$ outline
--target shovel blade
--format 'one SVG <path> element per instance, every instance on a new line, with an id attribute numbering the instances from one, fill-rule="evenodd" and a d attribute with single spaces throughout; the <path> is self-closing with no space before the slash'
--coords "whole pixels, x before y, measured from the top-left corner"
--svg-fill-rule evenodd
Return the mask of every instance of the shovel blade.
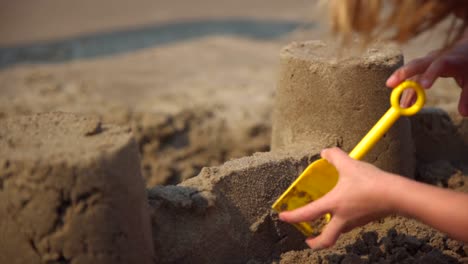
<path id="1" fill-rule="evenodd" d="M 333 189 L 338 180 L 338 173 L 335 167 L 324 159 L 319 159 L 308 166 L 302 173 L 289 187 L 272 206 L 275 211 L 280 212 L 292 210 L 302 207 L 318 199 Z M 305 222 L 294 224 L 294 226 L 307 236 L 315 236 L 319 234 L 325 224 L 329 222 L 331 217 L 329 213 L 320 218 L 311 222 Z"/>

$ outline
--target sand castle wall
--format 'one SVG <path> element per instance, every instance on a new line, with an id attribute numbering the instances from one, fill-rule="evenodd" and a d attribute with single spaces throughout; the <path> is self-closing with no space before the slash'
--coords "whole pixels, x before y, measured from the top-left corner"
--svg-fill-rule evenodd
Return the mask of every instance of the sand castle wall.
<path id="1" fill-rule="evenodd" d="M 423 162 L 433 162 L 443 160 L 448 160 L 460 162 L 468 162 L 468 119 L 459 117 L 454 120 L 444 110 L 436 108 L 425 108 L 412 118 L 412 130 L 416 151 L 416 158 Z"/>
<path id="2" fill-rule="evenodd" d="M 335 247 L 324 251 L 313 251 L 306 248 L 303 235 L 290 225 L 280 221 L 270 208 L 272 204 L 297 176 L 305 169 L 308 164 L 319 157 L 320 148 L 312 146 L 311 148 L 291 148 L 261 153 L 227 162 L 221 166 L 204 168 L 199 175 L 176 186 L 158 186 L 148 191 L 153 231 L 156 263 L 279 263 L 311 263 L 365 263 L 369 259 L 379 259 L 397 263 L 404 259 L 412 260 L 419 259 L 425 263 L 445 263 L 461 246 L 437 231 L 413 220 L 392 216 L 344 234 Z M 419 180 L 427 181 L 435 184 L 447 184 L 453 188 L 466 188 L 459 172 L 442 156 L 444 164 L 419 164 Z M 447 124 L 442 117 L 447 115 L 439 111 L 424 111 L 414 117 L 413 125 L 418 132 L 433 126 L 434 130 L 424 135 L 424 141 L 429 142 L 437 140 L 442 123 L 449 127 L 454 127 L 450 120 Z M 460 136 L 447 142 L 452 146 L 464 137 Z M 431 153 L 438 150 L 440 145 L 432 145 Z M 454 128 L 446 133 L 453 135 Z M 372 244 L 367 242 L 370 235 Z M 429 147 L 417 150 L 426 151 Z M 422 153 L 428 157 L 432 154 Z M 466 148 L 466 144 L 459 148 Z M 412 245 L 410 249 L 405 245 Z M 421 141 L 417 145 L 425 143 Z"/>
<path id="3" fill-rule="evenodd" d="M 13 259 L 20 263 L 63 262 L 78 263 L 244 263 L 248 261 L 264 262 L 279 258 L 282 253 L 295 249 L 304 249 L 303 236 L 291 225 L 278 221 L 277 216 L 271 210 L 271 204 L 310 162 L 318 158 L 318 150 L 273 152 L 262 153 L 228 162 L 220 167 L 204 168 L 199 175 L 176 186 L 159 186 L 149 190 L 147 197 L 139 168 L 139 160 L 136 146 L 127 130 L 111 126 L 103 126 L 97 119 L 62 113 L 50 113 L 4 119 L 0 126 L 0 178 L 3 187 L 0 191 L 0 263 L 8 263 Z"/>
<path id="4" fill-rule="evenodd" d="M 230 161 L 218 167 L 204 168 L 199 175 L 176 186 L 160 186 L 149 190 L 154 243 L 157 263 L 267 263 L 279 258 L 281 254 L 288 251 L 306 248 L 303 235 L 291 225 L 279 221 L 276 214 L 271 209 L 271 205 L 308 164 L 318 158 L 319 149 L 308 152 L 301 150 L 258 153 L 252 156 Z"/>
<path id="5" fill-rule="evenodd" d="M 322 148 L 334 146 L 338 146 L 349 152 L 389 108 L 390 89 L 385 88 L 385 81 L 403 62 L 403 58 L 399 50 L 389 46 L 369 49 L 363 53 L 355 53 L 351 51 L 341 50 L 339 55 L 336 46 L 319 41 L 311 41 L 299 43 L 293 43 L 284 48 L 281 53 L 280 73 L 273 116 L 272 145 L 273 150 L 284 148 L 294 145 L 306 148 L 315 147 Z M 413 147 L 411 136 L 410 124 L 407 118 L 402 117 L 384 137 L 364 159 L 386 170 L 411 176 L 414 170 Z"/>
<path id="6" fill-rule="evenodd" d="M 45 263 L 152 263 L 153 252 L 150 225 L 143 180 L 140 171 L 138 149 L 128 130 L 111 126 L 102 126 L 97 119 L 80 117 L 72 114 L 51 113 L 34 115 L 2 120 L 0 129 L 0 263 Z"/>

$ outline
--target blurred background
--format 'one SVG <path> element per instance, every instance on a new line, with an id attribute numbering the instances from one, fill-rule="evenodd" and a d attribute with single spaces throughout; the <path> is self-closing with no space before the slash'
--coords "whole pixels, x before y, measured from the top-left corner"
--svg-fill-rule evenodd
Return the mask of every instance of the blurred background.
<path id="1" fill-rule="evenodd" d="M 297 0 L 289 1 L 268 1 L 264 0 L 242 1 L 225 1 L 199 0 L 194 2 L 185 0 L 167 1 L 158 0 L 154 1 L 147 0 L 127 1 L 122 0 L 112 1 L 108 0 L 98 1 L 73 1 L 41 0 L 35 1 L 21 0 L 19 1 L 1 1 L 0 6 L 1 23 L 0 27 L 1 63 L 3 67 L 19 62 L 40 61 L 56 61 L 113 54 L 210 35 L 234 35 L 260 39 L 279 38 L 302 26 L 307 27 L 307 23 L 312 17 L 314 1 Z"/>

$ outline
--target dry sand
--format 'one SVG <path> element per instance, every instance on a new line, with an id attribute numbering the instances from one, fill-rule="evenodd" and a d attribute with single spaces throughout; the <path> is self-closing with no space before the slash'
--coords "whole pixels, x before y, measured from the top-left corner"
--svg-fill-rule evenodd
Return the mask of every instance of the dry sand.
<path id="1" fill-rule="evenodd" d="M 306 165 L 317 158 L 318 149 L 308 153 L 302 150 L 285 153 L 268 152 L 230 161 L 221 166 L 203 169 L 199 175 L 176 186 L 158 187 L 149 190 L 149 197 L 152 208 L 153 230 L 156 254 L 162 263 L 243 263 L 250 261 L 265 262 L 279 257 L 281 253 L 294 249 L 305 249 L 302 235 L 291 226 L 280 222 L 270 208 L 273 202 Z"/>
<path id="2" fill-rule="evenodd" d="M 228 159 L 240 157 L 269 149 L 270 115 L 275 82 L 273 69 L 261 66 L 272 64 L 278 59 L 272 55 L 279 48 L 278 44 L 254 41 L 230 37 L 209 37 L 165 47 L 156 48 L 118 57 L 67 64 L 36 66 L 21 66 L 0 72 L 0 92 L 6 96 L 0 97 L 0 117 L 55 110 L 83 113 L 102 117 L 105 122 L 130 125 L 139 144 L 143 160 L 143 173 L 149 187 L 159 184 L 173 184 L 197 174 L 203 166 L 217 165 Z M 234 67 L 231 71 L 222 64 Z M 193 71 L 202 65 L 204 70 Z M 253 73 L 256 77 L 254 81 L 250 79 Z"/>
<path id="3" fill-rule="evenodd" d="M 310 148 L 314 146 L 321 149 L 337 145 L 349 153 L 389 108 L 390 90 L 385 88 L 385 81 L 395 70 L 403 64 L 403 56 L 398 48 L 390 45 L 385 46 L 368 48 L 365 52 L 360 52 L 350 49 L 340 52 L 339 46 L 322 41 L 308 41 L 294 43 L 285 47 L 280 54 L 281 60 L 278 87 L 275 99 L 272 133 L 272 150 L 288 147 L 294 145 Z M 409 120 L 405 117 L 401 117 L 370 152 L 364 157 L 365 161 L 370 162 L 385 170 L 411 177 L 414 173 L 414 152 Z"/>
<path id="4" fill-rule="evenodd" d="M 305 49 L 316 50 L 319 43 L 294 44 L 286 49 L 286 71 L 280 79 L 278 96 L 283 96 L 278 101 L 285 102 L 281 109 L 275 109 L 283 116 L 280 125 L 283 130 L 293 131 L 297 142 L 288 142 L 280 147 L 290 152 L 274 151 L 228 162 L 221 166 L 204 169 L 199 175 L 176 186 L 157 187 L 150 190 L 149 195 L 153 210 L 152 214 L 156 253 L 162 263 L 181 263 L 185 262 L 204 263 L 212 261 L 216 263 L 267 263 L 271 262 L 294 263 L 455 263 L 465 260 L 466 254 L 463 243 L 455 241 L 416 221 L 398 217 L 389 217 L 355 230 L 343 236 L 333 249 L 314 253 L 310 250 L 295 251 L 304 245 L 298 232 L 278 221 L 269 206 L 285 188 L 284 184 L 292 181 L 310 161 L 317 159 L 319 151 L 329 143 L 319 138 L 310 142 L 300 137 L 317 128 L 301 129 L 305 124 L 301 119 L 302 114 L 301 107 L 288 101 L 290 96 L 307 107 L 307 92 L 324 89 L 313 80 L 306 81 L 309 75 L 301 75 L 301 71 L 310 71 L 310 60 L 295 54 L 300 51 L 310 55 Z M 413 119 L 414 136 L 419 148 L 422 144 L 426 149 L 416 149 L 416 155 L 421 151 L 425 155 L 437 151 L 438 145 L 427 146 L 417 139 L 419 130 L 425 129 L 425 142 L 438 139 L 438 133 L 446 133 L 453 136 L 445 138 L 447 145 L 457 144 L 463 151 L 467 148 L 463 120 L 458 124 L 453 123 L 446 113 L 428 109 Z M 438 158 L 445 160 L 429 163 L 418 155 L 417 174 L 411 173 L 410 177 L 416 176 L 418 180 L 460 190 L 466 189 L 466 181 L 464 159 L 444 156 L 440 152 Z M 367 60 L 353 59 L 335 65 L 336 70 L 322 73 L 340 79 L 341 69 L 355 70 L 355 77 L 360 70 L 365 69 L 367 78 L 382 83 L 401 60 L 397 51 L 379 52 L 373 49 L 373 53 Z M 399 166 L 413 166 L 412 159 L 405 164 L 400 163 L 401 154 L 381 157 L 383 164 L 392 164 L 397 171 Z M 396 135 L 394 141 L 410 143 L 408 154 L 413 151 L 412 135 Z M 315 123 L 325 127 L 335 120 L 330 117 Z M 328 85 L 329 93 L 339 90 L 341 86 Z M 376 99 L 388 101 L 388 93 Z M 286 136 L 281 135 L 276 144 L 282 140 L 291 140 Z M 313 113 L 322 117 L 327 115 L 326 111 Z M 401 131 L 408 131 L 409 127 L 397 127 Z M 438 127 L 437 122 L 445 123 L 445 128 Z M 291 60 L 289 54 L 294 52 L 296 57 Z M 371 89 L 375 85 L 360 84 Z M 299 97 L 290 89 L 298 89 Z M 374 153 L 379 157 L 383 153 L 388 154 L 383 151 Z M 336 101 L 345 104 L 345 97 Z M 331 58 L 316 56 L 325 61 Z M 317 70 L 328 70 L 325 65 Z M 296 59 L 298 63 L 294 64 L 289 61 Z M 312 111 L 306 111 L 306 119 Z M 283 77 L 289 80 L 282 84 Z M 350 113 L 342 111 L 344 117 Z M 299 51 L 289 51 L 299 47 Z M 194 246 L 193 241 L 201 241 Z M 329 134 L 336 131 L 329 129 Z M 367 63 L 374 67 L 366 67 Z M 355 93 L 361 91 L 357 87 Z M 385 75 L 379 79 L 379 74 Z M 294 78 L 300 79 L 294 83 Z"/>
<path id="5" fill-rule="evenodd" d="M 0 262 L 5 263 L 152 263 L 153 253 L 150 227 L 143 181 L 140 174 L 137 147 L 129 131 L 113 126 L 104 126 L 95 118 L 89 118 L 57 112 L 3 120 L 0 124 L 0 180 L 1 184 L 0 197 Z"/>
<path id="6" fill-rule="evenodd" d="M 27 139 L 28 151 L 18 149 L 20 158 L 30 155 L 33 161 L 42 156 L 29 144 L 35 142 L 34 133 L 77 136 L 76 142 L 67 136 L 50 139 L 55 147 L 46 149 L 44 154 L 59 156 L 50 160 L 69 160 L 70 164 L 78 164 L 89 155 L 80 155 L 88 140 L 97 140 L 102 143 L 89 145 L 95 157 L 107 157 L 116 163 L 102 167 L 104 171 L 132 162 L 132 169 L 122 169 L 121 181 L 132 187 L 132 194 L 116 196 L 123 187 L 106 178 L 100 188 L 111 191 L 105 196 L 119 204 L 116 218 L 105 222 L 116 224 L 101 228 L 104 223 L 89 217 L 90 237 L 104 230 L 127 228 L 121 214 L 135 216 L 134 222 L 145 217 L 138 207 L 127 207 L 129 195 L 140 202 L 144 193 L 139 177 L 137 149 L 125 132 L 116 127 L 85 138 L 81 132 L 90 130 L 85 126 L 54 127 L 49 121 L 38 129 L 24 121 L 39 117 L 17 117 L 28 114 L 58 110 L 79 113 L 81 117 L 69 117 L 74 120 L 99 117 L 105 122 L 131 127 L 141 158 L 141 170 L 148 186 L 159 185 L 148 190 L 152 230 L 151 234 L 141 225 L 142 236 L 152 234 L 157 263 L 411 263 L 467 263 L 468 250 L 466 246 L 416 221 L 397 217 L 390 217 L 343 235 L 335 248 L 318 252 L 306 249 L 300 234 L 290 226 L 278 221 L 269 209 L 272 202 L 309 162 L 316 158 L 319 148 L 297 151 L 268 152 L 242 158 L 255 152 L 269 150 L 274 92 L 277 83 L 280 48 L 292 40 L 321 38 L 324 28 L 319 26 L 293 32 L 276 39 L 267 41 L 237 36 L 205 36 L 104 58 L 77 60 L 55 64 L 18 65 L 0 70 L 0 123 L 24 123 L 25 130 L 15 135 L 21 141 Z M 467 121 L 456 114 L 456 106 L 459 90 L 450 82 L 440 81 L 428 94 L 428 105 L 446 110 L 428 110 L 412 119 L 412 131 L 417 161 L 415 179 L 444 187 L 467 192 L 467 156 L 468 142 Z M 73 229 L 53 229 L 60 214 L 60 195 L 51 194 L 49 205 L 38 199 L 32 209 L 45 208 L 43 216 L 31 209 L 32 216 L 23 215 L 29 229 L 19 230 L 4 216 L 9 238 L 1 240 L 2 248 L 15 247 L 13 253 L 20 252 L 24 262 L 16 256 L 4 255 L 21 263 L 38 263 L 38 255 L 62 261 L 85 251 L 86 247 L 68 248 L 63 244 L 56 244 L 56 236 L 73 233 Z M 293 5 L 286 2 L 259 3 L 257 8 L 249 9 L 250 1 L 240 1 L 231 9 L 233 18 L 249 8 L 246 17 L 260 19 L 264 4 L 268 7 L 267 17 L 280 17 L 300 20 L 309 5 L 298 2 Z M 423 36 L 404 49 L 405 61 L 423 53 L 437 46 L 437 41 L 429 41 Z M 207 1 L 200 5 L 198 18 L 214 18 L 223 4 Z M 166 18 L 191 19 L 190 8 L 178 8 L 180 2 L 163 11 Z M 97 27 L 100 15 L 87 29 L 77 28 L 73 32 L 91 32 L 123 25 L 111 19 Z M 12 43 L 27 41 L 27 36 L 4 26 Z M 68 36 L 66 31 L 57 28 L 57 35 L 52 34 L 54 27 L 45 23 L 44 27 L 51 38 Z M 36 182 L 27 178 L 37 175 L 29 172 L 13 177 L 11 181 L 24 179 L 34 187 Z M 130 259 L 137 250 L 126 249 L 116 252 L 114 256 Z M 152 23 L 147 18 L 152 16 L 150 7 L 135 24 Z M 13 153 L 2 137 L 2 160 Z M 201 170 L 199 175 L 176 186 L 159 184 L 174 184 L 197 175 L 203 166 L 219 166 Z M 98 165 L 78 165 L 86 171 L 95 171 Z M 46 177 L 53 183 L 68 173 Z M 120 147 L 126 149 L 125 161 L 117 154 Z M 96 122 L 79 122 L 94 130 Z M 43 227 L 30 219 L 45 218 Z M 74 227 L 78 216 L 74 216 L 66 224 Z M 0 134 L 11 134 L 5 126 L 0 126 Z M 28 162 L 16 168 L 21 171 L 31 167 Z M 59 187 L 65 190 L 74 190 L 65 182 Z M 2 179 L 9 167 L 2 162 Z M 132 27 L 131 20 L 128 16 L 124 27 Z M 111 241 L 97 242 L 107 248 Z M 102 155 L 95 146 L 107 149 Z M 126 247 L 128 240 L 122 239 L 121 246 Z M 67 144 L 76 144 L 76 149 L 69 148 Z M 222 164 L 233 157 L 238 159 Z M 110 216 L 103 212 L 103 220 Z M 31 35 L 31 39 L 41 39 Z"/>

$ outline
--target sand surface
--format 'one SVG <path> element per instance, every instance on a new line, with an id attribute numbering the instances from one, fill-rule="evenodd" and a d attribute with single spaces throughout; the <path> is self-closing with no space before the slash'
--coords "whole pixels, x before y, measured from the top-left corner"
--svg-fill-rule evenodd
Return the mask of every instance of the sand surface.
<path id="1" fill-rule="evenodd" d="M 0 191 L 0 262 L 5 263 L 152 263 L 153 251 L 144 186 L 140 173 L 137 147 L 128 130 L 113 126 L 102 125 L 97 118 L 89 118 L 67 113 L 55 112 L 5 119 L 0 124 L 0 181 L 2 187 Z"/>
<path id="2" fill-rule="evenodd" d="M 0 30 L 2 37 L 0 45 L 0 124 L 30 113 L 60 111 L 77 113 L 93 120 L 101 120 L 104 127 L 111 122 L 131 129 L 141 158 L 140 169 L 148 187 L 148 191 L 156 263 L 180 263 L 191 258 L 196 263 L 205 263 L 211 260 L 218 263 L 438 263 L 467 263 L 468 251 L 466 246 L 416 221 L 397 217 L 390 217 L 351 232 L 342 237 L 335 248 L 318 252 L 306 249 L 301 236 L 292 227 L 280 223 L 269 210 L 272 201 L 300 172 L 306 164 L 317 157 L 319 149 L 311 149 L 307 152 L 250 154 L 270 150 L 271 124 L 275 91 L 279 76 L 280 49 L 292 41 L 326 38 L 326 30 L 308 1 L 217 1 L 205 0 L 186 8 L 186 2 L 137 1 L 128 7 L 125 1 L 118 1 L 108 10 L 109 3 L 90 4 L 89 0 L 75 7 L 50 0 L 43 0 L 32 3 L 3 1 L 0 5 Z M 448 188 L 467 192 L 468 164 L 468 122 L 458 116 L 456 109 L 459 90 L 451 81 L 441 80 L 428 93 L 427 105 L 440 110 L 428 110 L 414 118 L 412 124 L 417 159 L 415 179 Z M 70 140 L 60 135 L 79 130 L 80 136 L 100 129 L 94 121 L 85 126 L 78 124 L 66 128 L 54 127 L 54 121 L 41 127 L 39 133 L 57 136 L 50 139 L 51 148 L 39 145 L 29 151 L 18 146 L 14 152 L 2 136 L 0 156 L 37 158 L 42 149 L 50 161 L 68 159 L 73 162 L 94 154 L 88 152 L 86 142 L 70 141 L 71 148 L 59 142 Z M 441 38 L 424 36 L 403 47 L 405 62 L 437 47 Z M 15 141 L 29 145 L 34 141 L 30 130 L 16 130 Z M 29 244 L 19 241 L 25 257 L 37 257 Z M 117 144 L 113 135 L 98 140 L 107 149 L 106 143 Z M 146 35 L 152 36 L 147 45 L 134 44 L 131 39 L 144 39 Z M 206 22 L 186 31 L 182 29 L 201 20 Z M 165 35 L 172 28 L 173 23 L 182 23 L 173 34 Z M 46 255 L 52 259 L 60 259 L 61 255 Z M 56 218 L 53 206 L 50 215 Z M 2 126 L 0 136 L 7 130 Z M 25 19 L 16 19 L 23 14 Z"/>
<path id="3" fill-rule="evenodd" d="M 403 57 L 399 49 L 390 45 L 378 47 L 370 47 L 363 52 L 359 52 L 348 49 L 337 56 L 337 44 L 323 41 L 294 42 L 282 49 L 280 55 L 280 66 L 278 86 L 275 98 L 272 133 L 272 150 L 288 147 L 292 145 L 299 145 L 309 148 L 316 146 L 321 149 L 328 147 L 338 146 L 349 153 L 372 127 L 389 109 L 388 102 L 390 95 L 390 89 L 385 89 L 385 81 L 395 70 L 403 64 Z M 410 177 L 414 174 L 414 153 L 409 120 L 405 117 L 401 117 L 392 127 L 372 150 L 361 158 L 366 161 L 370 162 L 382 169 Z"/>

